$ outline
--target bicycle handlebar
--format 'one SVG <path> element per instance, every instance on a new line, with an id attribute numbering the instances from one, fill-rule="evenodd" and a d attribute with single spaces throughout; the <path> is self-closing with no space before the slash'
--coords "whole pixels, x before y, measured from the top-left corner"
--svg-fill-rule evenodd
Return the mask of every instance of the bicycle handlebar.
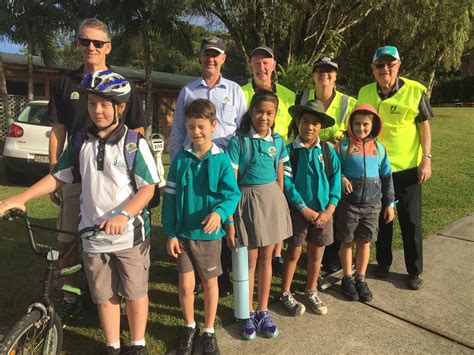
<path id="1" fill-rule="evenodd" d="M 88 240 L 95 240 L 100 241 L 104 240 L 108 242 L 105 238 L 99 237 L 93 238 L 97 236 L 102 230 L 99 225 L 84 228 L 78 232 L 73 232 L 52 228 L 47 227 L 39 225 L 34 225 L 30 223 L 30 220 L 26 212 L 16 208 L 13 208 L 5 213 L 3 217 L 6 220 L 11 222 L 18 218 L 22 219 L 25 225 L 29 239 L 29 243 L 31 248 L 35 254 L 42 256 L 46 256 L 48 252 L 46 251 L 42 251 L 37 247 L 32 228 L 33 227 L 51 231 L 63 233 L 71 235 L 79 236 Z M 69 254 L 72 249 L 72 246 L 70 250 L 65 253 L 64 252 L 61 256 Z"/>

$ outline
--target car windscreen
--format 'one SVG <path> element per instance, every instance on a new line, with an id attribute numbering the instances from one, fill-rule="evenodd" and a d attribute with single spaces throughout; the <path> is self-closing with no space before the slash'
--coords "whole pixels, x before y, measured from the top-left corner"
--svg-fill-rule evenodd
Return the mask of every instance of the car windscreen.
<path id="1" fill-rule="evenodd" d="M 32 124 L 36 125 L 51 126 L 51 121 L 47 118 L 46 114 L 47 110 L 47 105 L 34 105 L 31 104 L 26 106 L 16 120 L 18 122 Z"/>

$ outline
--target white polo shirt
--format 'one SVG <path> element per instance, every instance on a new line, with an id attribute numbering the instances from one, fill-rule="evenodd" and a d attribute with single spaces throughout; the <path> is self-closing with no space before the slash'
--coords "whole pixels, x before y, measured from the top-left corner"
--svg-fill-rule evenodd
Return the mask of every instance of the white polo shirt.
<path id="1" fill-rule="evenodd" d="M 92 129 L 88 132 L 78 156 L 75 151 L 73 139 L 61 156 L 53 172 L 54 177 L 65 183 L 81 182 L 82 188 L 80 207 L 81 212 L 79 230 L 99 224 L 112 217 L 114 212 L 120 212 L 135 194 L 127 168 L 124 153 L 126 149 L 137 149 L 134 168 L 135 181 L 138 189 L 148 185 L 160 183 L 160 179 L 153 156 L 145 139 L 140 138 L 138 148 L 133 143 L 124 148 L 127 126 L 121 126 L 103 140 L 94 134 Z M 149 236 L 151 225 L 148 211 L 144 209 L 129 221 L 126 229 L 122 235 L 112 236 L 103 235 L 110 239 L 111 243 L 83 240 L 83 251 L 90 253 L 103 253 L 123 250 L 139 244 Z"/>

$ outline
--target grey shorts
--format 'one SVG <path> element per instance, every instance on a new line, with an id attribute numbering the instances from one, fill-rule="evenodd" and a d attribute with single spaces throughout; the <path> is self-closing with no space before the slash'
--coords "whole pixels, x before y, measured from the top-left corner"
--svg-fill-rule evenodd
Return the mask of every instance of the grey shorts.
<path id="1" fill-rule="evenodd" d="M 77 233 L 80 220 L 80 205 L 81 183 L 76 183 L 74 184 L 64 184 L 61 189 L 62 197 L 57 224 L 57 228 L 62 230 Z M 76 236 L 63 233 L 58 233 L 58 242 L 67 243 L 75 242 L 78 238 Z"/>
<path id="2" fill-rule="evenodd" d="M 300 212 L 291 207 L 290 211 L 292 222 L 293 236 L 287 239 L 287 242 L 294 247 L 302 246 L 306 241 L 311 244 L 319 246 L 326 246 L 333 243 L 333 220 L 332 216 L 323 226 L 316 226 L 306 220 Z"/>
<path id="3" fill-rule="evenodd" d="M 195 270 L 199 273 L 200 277 L 205 280 L 221 275 L 222 271 L 221 260 L 220 260 L 222 244 L 222 239 L 212 240 L 191 240 L 179 237 L 179 244 L 181 251 L 177 259 L 178 273 L 186 273 Z"/>
<path id="4" fill-rule="evenodd" d="M 355 239 L 360 239 L 365 241 L 376 242 L 379 229 L 379 218 L 381 210 L 381 203 L 370 206 L 366 206 L 360 207 L 341 200 L 338 205 L 336 211 L 337 215 L 336 234 L 336 239 L 342 242 L 351 242 Z"/>
<path id="5" fill-rule="evenodd" d="M 116 252 L 106 253 L 83 253 L 83 261 L 93 303 L 100 304 L 108 300 L 117 295 L 121 296 L 128 300 L 136 300 L 141 298 L 147 294 L 148 290 L 148 284 L 150 261 L 149 253 L 150 249 L 150 238 L 147 238 L 143 243 L 128 249 Z"/>

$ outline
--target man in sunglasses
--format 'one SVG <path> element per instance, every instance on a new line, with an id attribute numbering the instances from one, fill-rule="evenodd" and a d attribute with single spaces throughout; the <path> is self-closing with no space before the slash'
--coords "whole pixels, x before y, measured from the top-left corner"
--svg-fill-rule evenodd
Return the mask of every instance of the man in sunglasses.
<path id="1" fill-rule="evenodd" d="M 376 82 L 365 86 L 360 89 L 358 97 L 358 103 L 367 103 L 376 108 L 383 122 L 383 128 L 378 140 L 386 146 L 392 168 L 398 217 L 402 235 L 406 268 L 408 272 L 408 285 L 410 289 L 417 290 L 423 286 L 422 231 L 422 223 L 421 219 L 422 201 L 421 184 L 429 179 L 431 175 L 431 133 L 429 121 L 433 115 L 426 93 L 427 89 L 422 84 L 398 75 L 401 64 L 400 57 L 397 49 L 391 45 L 378 48 L 373 57 L 371 68 Z M 388 276 L 392 260 L 392 246 L 393 222 L 386 224 L 381 220 L 379 235 L 376 244 L 376 257 L 378 266 L 375 272 L 375 277 L 384 278 Z"/>
<path id="2" fill-rule="evenodd" d="M 63 150 L 66 139 L 71 137 L 80 129 L 93 124 L 88 114 L 87 97 L 79 88 L 83 78 L 90 72 L 101 70 L 107 70 L 106 57 L 112 49 L 110 34 L 106 25 L 98 19 L 90 18 L 84 20 L 78 28 L 76 44 L 82 56 L 83 63 L 79 68 L 56 80 L 53 87 L 53 91 L 48 106 L 48 116 L 53 123 L 49 143 L 49 162 L 52 171 Z M 65 184 L 61 190 L 51 194 L 50 199 L 61 207 L 58 218 L 58 228 L 66 231 L 77 232 L 79 221 L 79 212 L 80 184 Z M 75 284 L 75 279 L 70 277 L 64 281 L 69 286 L 64 293 L 64 298 L 57 311 L 59 315 L 65 322 L 80 311 L 81 305 L 80 293 Z M 145 120 L 140 97 L 132 85 L 131 97 L 124 113 L 124 121 L 127 126 L 143 134 L 144 132 Z M 76 240 L 74 235 L 59 233 L 58 238 L 60 251 L 67 251 Z M 60 260 L 60 266 L 73 265 L 79 261 L 79 251 L 77 247 L 64 258 Z"/>

